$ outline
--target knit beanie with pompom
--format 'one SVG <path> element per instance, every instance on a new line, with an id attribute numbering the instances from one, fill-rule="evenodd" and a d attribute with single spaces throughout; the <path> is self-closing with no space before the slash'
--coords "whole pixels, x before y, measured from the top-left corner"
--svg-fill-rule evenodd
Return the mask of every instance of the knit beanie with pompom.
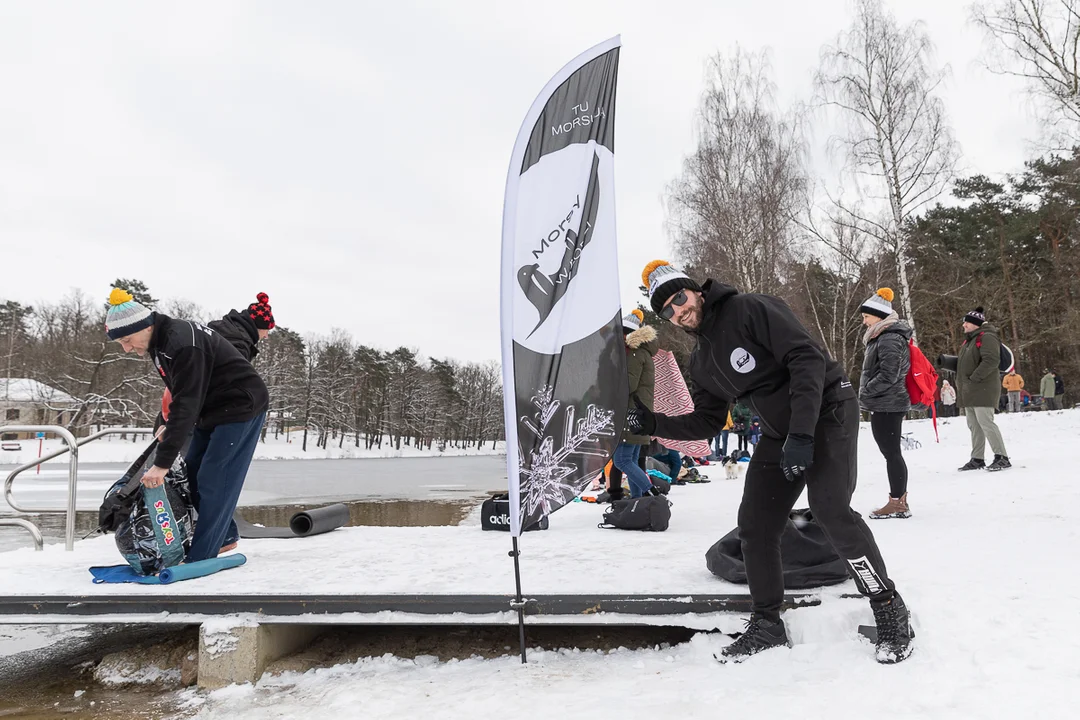
<path id="1" fill-rule="evenodd" d="M 257 294 L 257 301 L 248 306 L 248 313 L 251 318 L 258 329 L 270 330 L 275 328 L 275 321 L 269 303 L 269 299 L 267 294 L 261 292 Z"/>
<path id="2" fill-rule="evenodd" d="M 641 328 L 644 321 L 644 314 L 640 309 L 636 308 L 622 318 L 622 324 L 625 331 L 631 332 Z"/>
<path id="3" fill-rule="evenodd" d="M 109 340 L 116 340 L 133 334 L 152 325 L 154 321 L 154 313 L 148 308 L 134 300 L 133 296 L 126 290 L 114 287 L 108 299 L 109 306 L 107 310 L 105 326 Z"/>
<path id="4" fill-rule="evenodd" d="M 894 293 L 892 289 L 885 287 L 880 289 L 860 306 L 860 312 L 878 317 L 884 319 L 893 314 L 892 300 L 894 299 Z"/>
<path id="5" fill-rule="evenodd" d="M 647 289 L 653 311 L 659 314 L 667 301 L 681 289 L 687 289 L 700 292 L 702 287 L 693 280 L 664 260 L 654 260 L 646 265 L 642 273 L 642 283 Z"/>

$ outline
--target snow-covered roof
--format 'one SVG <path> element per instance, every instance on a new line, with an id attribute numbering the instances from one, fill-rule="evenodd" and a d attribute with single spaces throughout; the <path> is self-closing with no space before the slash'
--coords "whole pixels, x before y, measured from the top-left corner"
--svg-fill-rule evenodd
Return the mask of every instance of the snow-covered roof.
<path id="1" fill-rule="evenodd" d="M 35 380 L 23 378 L 0 378 L 0 402 L 67 404 L 73 404 L 77 402 L 74 398 L 60 390 Z"/>

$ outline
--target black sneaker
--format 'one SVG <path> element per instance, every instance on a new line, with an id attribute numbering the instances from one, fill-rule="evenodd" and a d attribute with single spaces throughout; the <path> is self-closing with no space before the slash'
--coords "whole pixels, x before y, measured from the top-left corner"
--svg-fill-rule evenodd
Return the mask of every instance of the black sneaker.
<path id="1" fill-rule="evenodd" d="M 782 620 L 774 622 L 753 614 L 748 621 L 742 634 L 730 645 L 726 646 L 715 658 L 722 663 L 732 662 L 736 663 L 740 662 L 755 654 L 771 648 L 791 645 L 786 633 L 786 629 Z"/>
<path id="2" fill-rule="evenodd" d="M 894 594 L 891 599 L 883 601 L 871 601 L 871 606 L 875 619 L 877 632 L 876 649 L 876 660 L 883 664 L 894 664 L 902 661 L 910 655 L 912 650 L 911 643 L 915 635 L 910 623 L 909 612 L 900 594 Z"/>
<path id="3" fill-rule="evenodd" d="M 1012 467 L 1008 457 L 1001 455 L 995 455 L 993 462 L 986 468 L 989 471 L 998 471 L 1010 468 Z"/>
<path id="4" fill-rule="evenodd" d="M 959 471 L 965 471 L 981 469 L 986 467 L 984 460 L 979 458 L 971 458 L 965 465 L 959 468 Z"/>

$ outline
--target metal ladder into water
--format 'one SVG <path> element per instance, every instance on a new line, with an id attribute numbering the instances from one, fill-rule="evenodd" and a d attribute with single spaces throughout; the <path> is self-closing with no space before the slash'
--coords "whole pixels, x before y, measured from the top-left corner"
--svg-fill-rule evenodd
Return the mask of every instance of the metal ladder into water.
<path id="1" fill-rule="evenodd" d="M 153 434 L 153 428 L 106 428 L 79 440 L 65 427 L 54 425 L 9 425 L 0 427 L 0 437 L 5 433 L 34 432 L 52 433 L 64 440 L 66 446 L 16 468 L 7 475 L 4 484 L 4 499 L 13 511 L 24 515 L 52 514 L 66 512 L 65 539 L 65 550 L 73 550 L 75 531 L 76 509 L 76 493 L 78 477 L 78 448 L 108 435 L 133 434 Z M 29 508 L 18 505 L 13 495 L 12 486 L 15 478 L 24 471 L 38 466 L 65 453 L 70 453 L 68 491 L 66 509 L 62 511 L 51 508 Z M 37 524 L 24 517 L 0 517 L 0 526 L 10 526 L 21 527 L 29 532 L 38 551 L 43 550 L 43 537 Z"/>

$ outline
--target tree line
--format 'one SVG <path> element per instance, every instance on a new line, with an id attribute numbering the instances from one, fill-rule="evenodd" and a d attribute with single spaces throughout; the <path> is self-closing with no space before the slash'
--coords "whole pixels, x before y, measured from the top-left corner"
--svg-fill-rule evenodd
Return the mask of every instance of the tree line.
<path id="1" fill-rule="evenodd" d="M 328 337 L 301 334 L 280 326 L 259 344 L 254 364 L 270 391 L 270 407 L 263 435 L 295 437 L 305 451 L 309 445 L 321 448 L 350 446 L 372 448 L 412 446 L 421 449 L 482 446 L 503 439 L 501 372 L 497 363 L 463 363 L 450 359 L 424 358 L 414 349 L 403 347 L 388 351 L 358 343 L 346 331 L 336 330 Z M 11 300 L 0 301 L 0 377 L 31 378 L 61 391 L 75 399 L 69 427 L 83 434 L 93 427 L 148 426 L 159 413 L 163 385 L 149 360 L 125 353 L 103 333 L 106 307 L 77 289 L 55 303 L 30 306 Z M 182 301 L 159 302 L 140 280 L 118 278 L 113 286 L 128 289 L 138 301 L 171 316 L 206 323 L 218 318 L 194 303 Z M 54 403 L 56 410 L 69 409 L 66 403 Z"/>
<path id="2" fill-rule="evenodd" d="M 1080 376 L 1080 313 L 1077 295 L 1080 249 L 1080 45 L 1070 40 L 1080 22 L 1080 0 L 1002 0 L 975 4 L 971 19 L 989 38 L 988 69 L 1025 78 L 1045 131 L 1030 159 L 1014 172 L 992 178 L 976 172 L 962 176 L 956 171 L 962 154 L 939 94 L 948 71 L 935 65 L 929 37 L 922 23 L 900 24 L 878 0 L 858 0 L 848 28 L 822 49 L 808 103 L 780 107 L 769 71 L 768 53 L 740 49 L 717 55 L 710 64 L 698 114 L 697 144 L 664 194 L 668 227 L 676 257 L 696 275 L 714 277 L 746 291 L 778 294 L 789 303 L 856 382 L 864 351 L 858 307 L 882 285 L 895 288 L 894 308 L 915 327 L 917 342 L 928 357 L 955 352 L 964 339 L 960 323 L 965 313 L 980 305 L 1015 353 L 1020 371 L 1036 375 L 1049 366 L 1068 378 Z M 823 124 L 834 132 L 828 146 L 842 162 L 842 170 L 824 171 L 811 160 L 810 132 Z M 679 354 L 686 351 L 686 340 L 671 332 L 662 337 Z"/>
<path id="3" fill-rule="evenodd" d="M 864 352 L 858 306 L 880 286 L 894 287 L 898 312 L 914 326 L 918 343 L 930 359 L 962 344 L 961 317 L 979 305 L 1015 352 L 1021 372 L 1036 375 L 1049 366 L 1067 378 L 1080 376 L 1080 91 L 1080 44 L 1070 41 L 1080 23 L 1080 0 L 991 0 L 975 4 L 971 17 L 989 39 L 988 70 L 1024 77 L 1045 130 L 1029 160 L 1005 176 L 957 175 L 962 153 L 939 95 L 948 72 L 935 64 L 929 36 L 921 23 L 900 24 L 878 0 L 857 0 L 848 28 L 822 49 L 808 104 L 780 107 L 765 53 L 740 49 L 712 58 L 697 117 L 697 144 L 665 191 L 666 220 L 675 256 L 693 275 L 728 281 L 744 291 L 773 293 L 786 299 L 856 383 Z M 470 446 L 502 439 L 501 380 L 498 363 L 478 364 L 423 358 L 407 347 L 388 351 L 358 343 L 342 330 L 320 338 L 280 328 L 261 344 L 256 365 L 271 390 L 271 407 L 265 433 L 301 432 L 303 446 L 355 445 Z M 162 387 L 145 360 L 123 354 L 102 332 L 104 306 L 75 291 L 56 303 L 31 307 L 12 301 L 0 303 L 0 374 L 38 379 L 76 398 L 73 427 L 146 425 L 156 416 Z M 829 144 L 844 164 L 837 176 L 825 176 L 811 161 L 810 130 L 824 118 L 837 130 Z M 142 302 L 174 316 L 207 322 L 215 317 L 196 305 L 178 301 L 160 303 L 135 279 L 117 279 Z M 685 361 L 690 338 L 665 323 L 658 323 L 662 343 Z"/>

